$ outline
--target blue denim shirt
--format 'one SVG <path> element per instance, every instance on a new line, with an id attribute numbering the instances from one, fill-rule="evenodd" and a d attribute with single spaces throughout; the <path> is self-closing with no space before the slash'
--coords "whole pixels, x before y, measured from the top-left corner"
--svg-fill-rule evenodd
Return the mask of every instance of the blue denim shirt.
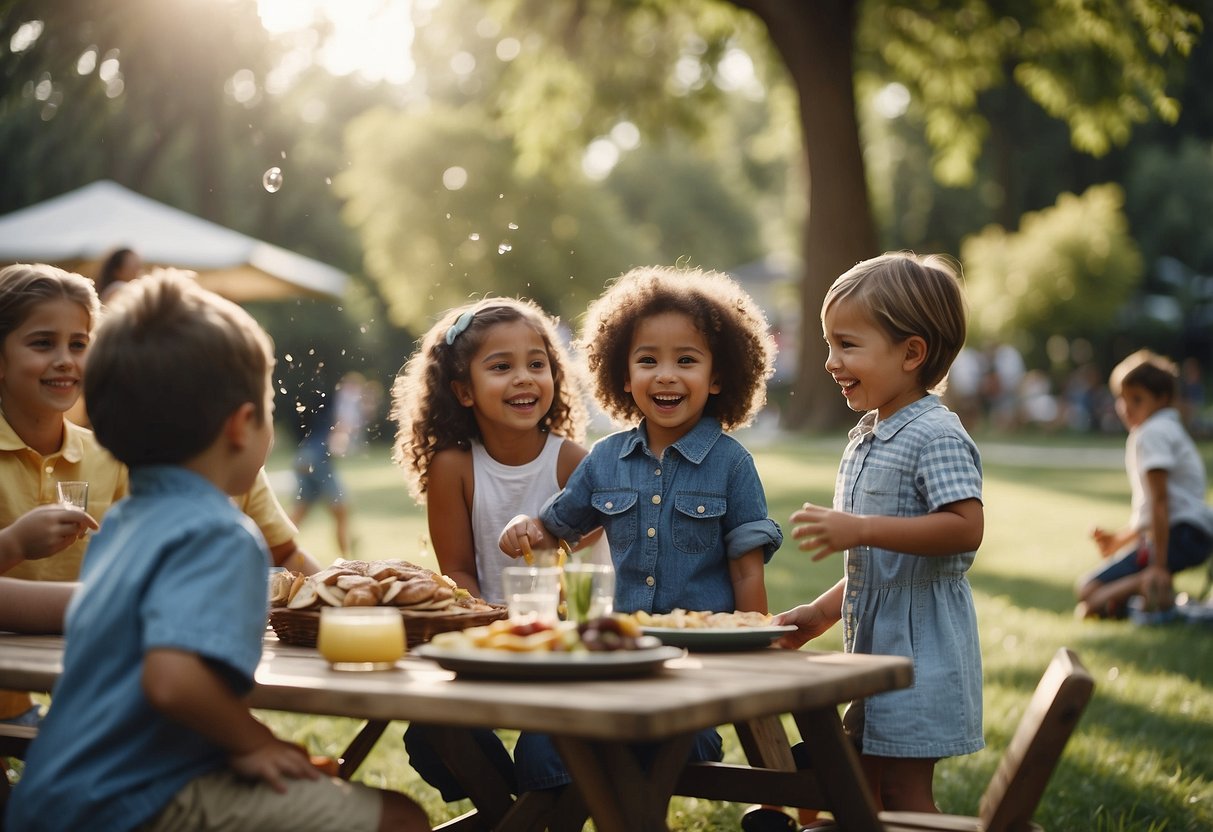
<path id="1" fill-rule="evenodd" d="M 716 418 L 703 417 L 686 435 L 667 448 L 660 460 L 649 451 L 644 423 L 635 428 L 610 435 L 597 442 L 570 477 L 564 490 L 551 498 L 540 511 L 540 519 L 551 533 L 573 542 L 592 529 L 604 526 L 617 575 L 615 601 L 617 610 L 664 613 L 676 608 L 733 612 L 736 606 L 727 561 L 760 547 L 767 562 L 783 541 L 779 526 L 768 517 L 765 495 L 750 453 L 737 441 L 724 434 Z"/>

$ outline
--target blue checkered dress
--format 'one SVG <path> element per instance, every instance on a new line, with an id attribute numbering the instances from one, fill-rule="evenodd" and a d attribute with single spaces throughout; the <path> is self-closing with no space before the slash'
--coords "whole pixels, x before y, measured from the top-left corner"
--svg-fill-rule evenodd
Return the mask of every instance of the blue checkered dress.
<path id="1" fill-rule="evenodd" d="M 966 575 L 976 552 L 929 557 L 860 545 L 845 554 L 846 585 L 843 606 L 844 641 L 848 652 L 902 655 L 914 659 L 914 687 L 868 698 L 864 704 L 863 752 L 889 757 L 934 758 L 971 753 L 982 748 L 982 670 L 974 603 Z M 851 432 L 836 483 L 833 508 L 851 513 L 910 517 L 924 515 L 961 500 L 981 499 L 982 477 L 979 452 L 957 417 L 934 396 L 926 396 L 880 422 L 875 411 L 866 414 Z"/>

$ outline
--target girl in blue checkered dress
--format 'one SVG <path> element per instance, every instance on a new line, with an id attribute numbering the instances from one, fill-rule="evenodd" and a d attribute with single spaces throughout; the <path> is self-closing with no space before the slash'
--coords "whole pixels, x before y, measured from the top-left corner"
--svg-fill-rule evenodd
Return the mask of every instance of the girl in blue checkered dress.
<path id="1" fill-rule="evenodd" d="M 826 369 L 839 385 L 850 408 L 865 415 L 850 434 L 836 481 L 833 510 L 807 503 L 791 517 L 798 546 L 818 560 L 838 551 L 844 554 L 844 577 L 814 601 L 777 616 L 773 623 L 797 625 L 781 645 L 797 648 L 842 620 L 846 651 L 902 655 L 914 660 L 914 686 L 851 703 L 843 723 L 856 742 L 872 791 L 882 809 L 935 812 L 932 777 L 937 759 L 982 749 L 982 673 L 974 604 L 966 575 L 983 535 L 982 477 L 979 452 L 958 418 L 935 396 L 966 337 L 966 316 L 956 265 L 942 257 L 895 253 L 862 262 L 840 277 L 827 293 L 822 310 L 823 333 L 829 348 Z"/>

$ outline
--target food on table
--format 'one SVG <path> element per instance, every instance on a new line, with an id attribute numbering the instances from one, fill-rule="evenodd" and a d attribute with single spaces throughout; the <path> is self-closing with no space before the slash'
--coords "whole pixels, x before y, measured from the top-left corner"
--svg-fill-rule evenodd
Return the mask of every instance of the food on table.
<path id="1" fill-rule="evenodd" d="M 470 650 L 494 650 L 510 652 L 608 652 L 649 648 L 658 644 L 656 640 L 643 635 L 635 616 L 617 614 L 591 620 L 581 624 L 563 622 L 553 625 L 534 621 L 522 622 L 503 620 L 484 626 L 437 634 L 431 640 L 431 644 L 445 650 L 461 651 Z"/>
<path id="2" fill-rule="evenodd" d="M 642 627 L 685 629 L 734 629 L 770 626 L 772 615 L 751 611 L 735 611 L 730 613 L 703 611 L 688 611 L 678 607 L 666 614 L 652 614 L 640 611 L 634 614 Z"/>
<path id="3" fill-rule="evenodd" d="M 311 610 L 326 606 L 391 606 L 418 611 L 492 611 L 494 607 L 459 587 L 449 578 L 424 567 L 401 560 L 355 561 L 339 560 L 330 567 L 311 576 L 285 571 L 272 573 L 270 577 L 270 603 L 272 607 L 284 607 L 294 610 Z"/>

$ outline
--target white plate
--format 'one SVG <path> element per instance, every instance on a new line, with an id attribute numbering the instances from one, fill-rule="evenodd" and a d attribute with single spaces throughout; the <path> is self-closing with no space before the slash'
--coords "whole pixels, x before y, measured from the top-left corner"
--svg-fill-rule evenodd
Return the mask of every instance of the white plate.
<path id="1" fill-rule="evenodd" d="M 424 644 L 410 650 L 411 654 L 433 660 L 441 667 L 461 675 L 497 678 L 534 679 L 589 679 L 616 678 L 644 675 L 655 672 L 668 660 L 684 657 L 685 651 L 676 647 L 666 646 L 608 652 L 541 652 L 527 653 L 485 649 L 448 650 L 429 644 Z"/>
<path id="2" fill-rule="evenodd" d="M 796 627 L 791 625 L 773 626 L 725 628 L 684 628 L 642 627 L 643 633 L 659 638 L 664 644 L 700 651 L 733 651 L 753 649 L 769 646 L 775 639 L 787 633 L 795 631 Z"/>

